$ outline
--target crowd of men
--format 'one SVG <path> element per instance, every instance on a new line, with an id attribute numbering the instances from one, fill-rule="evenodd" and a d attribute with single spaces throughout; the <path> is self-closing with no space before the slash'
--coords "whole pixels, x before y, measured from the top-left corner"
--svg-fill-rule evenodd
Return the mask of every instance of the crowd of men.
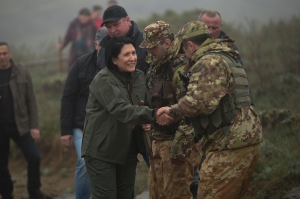
<path id="1" fill-rule="evenodd" d="M 67 147 L 75 146 L 78 157 L 75 176 L 76 199 L 89 199 L 91 194 L 96 199 L 100 198 L 95 192 L 101 189 L 105 192 L 115 187 L 98 187 L 98 183 L 89 181 L 92 170 L 88 172 L 81 151 L 84 132 L 85 109 L 89 96 L 89 87 L 96 74 L 105 67 L 105 50 L 112 37 L 119 36 L 128 36 L 134 43 L 137 56 L 137 68 L 145 73 L 147 89 L 151 97 L 149 106 L 155 109 L 158 116 L 156 122 L 144 128 L 144 137 L 147 147 L 143 157 L 149 168 L 149 178 L 148 185 L 150 199 L 198 198 L 209 199 L 223 198 L 227 199 L 244 198 L 258 158 L 262 136 L 261 123 L 255 111 L 248 81 L 238 49 L 231 38 L 222 29 L 222 20 L 219 12 L 212 10 L 206 10 L 200 13 L 198 20 L 188 22 L 176 33 L 171 32 L 170 25 L 162 19 L 150 24 L 141 32 L 135 22 L 131 20 L 124 8 L 112 1 L 103 14 L 101 6 L 94 6 L 92 15 L 86 7 L 79 11 L 79 15 L 70 25 L 63 42 L 58 44 L 58 49 L 63 49 L 68 43 L 72 42 L 69 64 L 69 71 L 61 101 L 61 140 L 63 145 Z M 26 69 L 12 61 L 12 54 L 8 44 L 0 41 L 0 195 L 5 199 L 13 199 L 13 185 L 8 168 L 9 140 L 13 139 L 21 149 L 28 163 L 28 191 L 30 199 L 54 198 L 40 191 L 40 154 L 35 143 L 39 138 L 37 106 L 30 76 Z M 78 35 L 84 35 L 79 40 Z M 124 198 L 118 194 L 117 198 Z"/>

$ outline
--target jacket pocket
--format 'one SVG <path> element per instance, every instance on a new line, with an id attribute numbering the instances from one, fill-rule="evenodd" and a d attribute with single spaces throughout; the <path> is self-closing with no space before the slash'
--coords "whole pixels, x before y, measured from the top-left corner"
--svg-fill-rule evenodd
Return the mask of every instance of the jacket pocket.
<path id="1" fill-rule="evenodd" d="M 82 156 L 86 155 L 88 150 L 89 144 L 91 140 L 92 134 L 91 132 L 86 132 L 87 127 L 89 120 L 87 119 L 86 121 L 85 119 L 83 131 L 82 145 L 81 152 L 82 152 Z"/>
<path id="2" fill-rule="evenodd" d="M 112 130 L 114 126 L 114 124 L 110 122 L 105 122 L 103 128 L 99 129 L 100 130 L 96 132 L 100 135 L 97 135 L 96 143 L 98 148 L 100 148 L 101 144 L 108 136 L 110 132 L 114 132 Z"/>

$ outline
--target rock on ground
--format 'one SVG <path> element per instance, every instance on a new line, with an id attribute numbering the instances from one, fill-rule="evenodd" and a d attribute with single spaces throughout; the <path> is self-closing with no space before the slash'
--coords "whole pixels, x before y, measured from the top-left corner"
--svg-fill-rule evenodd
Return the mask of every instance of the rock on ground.
<path id="1" fill-rule="evenodd" d="M 145 191 L 138 195 L 137 195 L 135 199 L 149 199 L 149 194 L 148 190 L 145 190 Z"/>
<path id="2" fill-rule="evenodd" d="M 300 187 L 296 188 L 294 188 L 288 192 L 286 192 L 288 193 L 284 195 L 282 199 L 300 199 Z"/>

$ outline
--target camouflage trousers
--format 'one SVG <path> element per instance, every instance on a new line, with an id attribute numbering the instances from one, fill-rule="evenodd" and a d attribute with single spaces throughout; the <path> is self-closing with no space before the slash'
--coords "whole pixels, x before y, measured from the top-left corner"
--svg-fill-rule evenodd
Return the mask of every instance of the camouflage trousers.
<path id="1" fill-rule="evenodd" d="M 245 198 L 246 192 L 248 188 L 256 163 L 257 164 L 260 148 L 260 143 L 252 146 L 236 149 L 230 150 L 214 151 L 207 154 L 205 159 L 200 170 L 200 181 L 198 189 L 198 199 L 238 199 Z"/>
<path id="2" fill-rule="evenodd" d="M 190 192 L 190 186 L 193 180 L 193 176 L 195 169 L 200 163 L 200 157 L 199 150 L 193 142 L 193 146 L 188 158 L 184 161 L 179 164 L 172 164 L 170 156 L 170 152 L 172 140 L 163 141 L 157 140 L 152 140 L 152 153 L 150 156 L 150 166 L 148 186 L 149 191 L 150 199 L 189 199 L 193 196 Z"/>

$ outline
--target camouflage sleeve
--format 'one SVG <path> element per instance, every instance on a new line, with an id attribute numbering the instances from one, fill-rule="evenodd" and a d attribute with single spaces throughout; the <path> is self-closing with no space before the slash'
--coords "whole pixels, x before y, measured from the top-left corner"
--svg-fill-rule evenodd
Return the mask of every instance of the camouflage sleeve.
<path id="1" fill-rule="evenodd" d="M 179 100 L 178 104 L 171 107 L 171 116 L 177 118 L 181 114 L 185 116 L 191 117 L 195 117 L 199 115 L 207 115 L 213 112 L 217 107 L 221 99 L 226 93 L 228 85 L 226 67 L 227 63 L 223 59 L 217 55 L 206 55 L 196 62 L 190 70 L 192 74 L 189 82 L 187 94 Z"/>
<path id="2" fill-rule="evenodd" d="M 184 89 L 183 86 L 182 81 L 179 76 L 178 73 L 179 70 L 182 74 L 184 72 L 184 68 L 186 64 L 182 65 L 178 67 L 177 68 L 174 72 L 173 79 L 172 84 L 173 82 L 174 91 L 176 95 L 176 97 L 177 103 L 179 99 L 183 96 L 186 91 L 185 87 Z M 184 119 L 183 115 L 179 114 L 176 115 L 179 117 L 174 118 L 176 122 L 177 121 Z"/>
<path id="3" fill-rule="evenodd" d="M 178 72 L 180 71 L 182 74 L 184 71 L 185 64 L 180 66 L 174 71 L 174 72 L 172 84 L 173 84 L 175 95 L 176 93 L 176 100 L 178 101 L 182 96 L 182 92 L 185 92 L 182 89 L 182 81 L 179 76 Z"/>

